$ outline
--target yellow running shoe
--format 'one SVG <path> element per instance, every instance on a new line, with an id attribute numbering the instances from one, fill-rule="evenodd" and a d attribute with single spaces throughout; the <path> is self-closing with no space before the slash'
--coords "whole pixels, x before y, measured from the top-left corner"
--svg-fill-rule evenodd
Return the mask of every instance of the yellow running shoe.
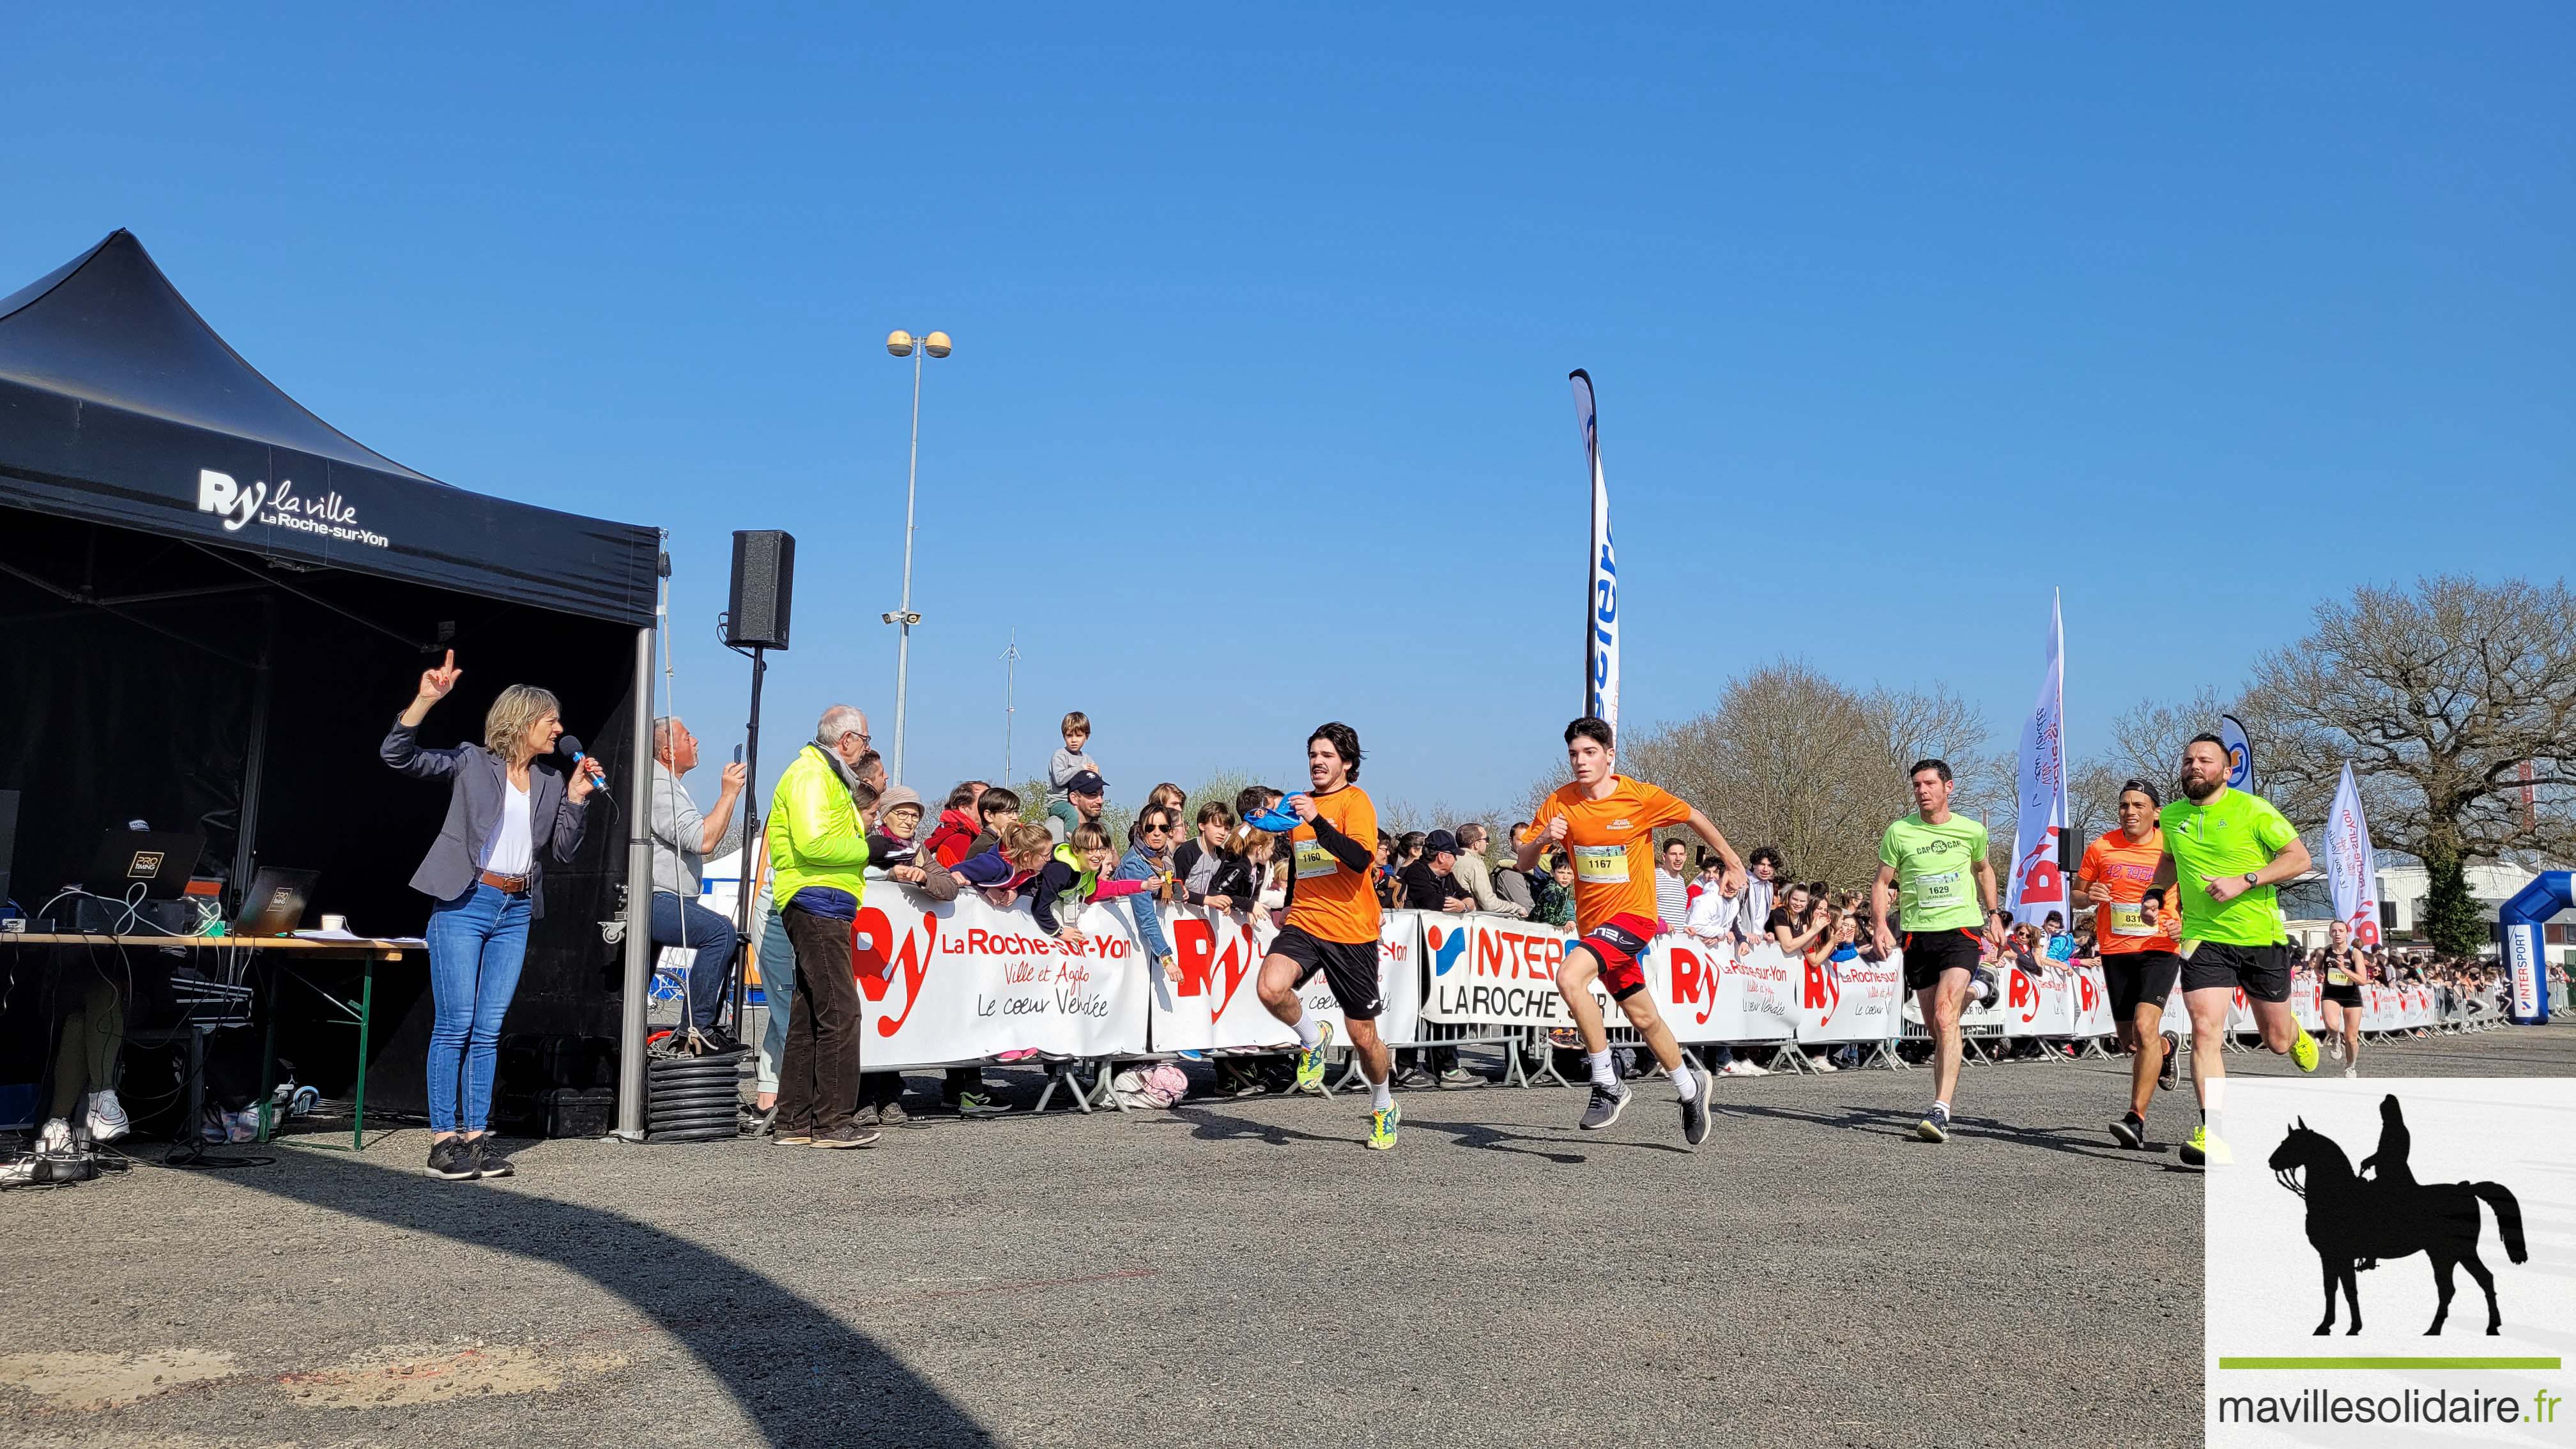
<path id="1" fill-rule="evenodd" d="M 2302 1072 L 2311 1073 L 2316 1069 L 2319 1059 L 2319 1052 L 2316 1040 L 2306 1029 L 2301 1028 L 2298 1036 L 2292 1045 L 2290 1055 Z"/>
<path id="2" fill-rule="evenodd" d="M 1372 1150 L 1392 1150 L 1396 1145 L 1401 1114 L 1400 1106 L 1391 1101 L 1387 1108 L 1372 1112 L 1371 1131 L 1365 1146 Z"/>
<path id="3" fill-rule="evenodd" d="M 1298 1058 L 1293 1086 L 1295 1090 L 1321 1095 L 1325 1092 L 1323 1081 L 1325 1066 L 1325 1054 L 1332 1044 L 1334 1033 L 1333 1023 L 1325 1021 L 1318 1024 L 1318 1040 L 1312 1048 L 1302 1050 Z"/>
<path id="4" fill-rule="evenodd" d="M 2179 1150 L 2181 1161 L 2188 1166 L 2232 1165 L 2232 1155 L 2224 1141 L 2209 1134 L 2206 1124 L 2195 1126 L 2191 1138 Z"/>

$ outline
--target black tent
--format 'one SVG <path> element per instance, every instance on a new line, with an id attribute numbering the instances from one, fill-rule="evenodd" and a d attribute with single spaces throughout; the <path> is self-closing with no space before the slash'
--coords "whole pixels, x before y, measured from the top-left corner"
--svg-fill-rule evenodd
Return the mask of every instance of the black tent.
<path id="1" fill-rule="evenodd" d="M 523 679 L 555 690 L 568 728 L 590 740 L 624 798 L 641 800 L 658 533 L 459 490 L 376 454 L 305 410 L 237 355 L 176 291 L 134 237 L 122 230 L 0 304 L 0 693 L 0 787 L 22 793 L 10 893 L 29 907 L 80 876 L 102 829 L 134 818 L 207 835 L 199 871 L 242 889 L 255 863 L 322 869 L 316 905 L 373 934 L 418 934 L 428 903 L 404 885 L 444 812 L 444 792 L 398 778 L 375 761 L 375 747 L 423 668 L 452 647 L 467 677 L 423 731 L 430 744 L 479 736 L 482 711 L 503 686 Z M 621 982 L 642 979 L 645 891 L 622 892 L 640 862 L 637 822 L 601 807 L 576 868 L 552 874 L 510 1030 L 585 1035 L 617 1033 Z M 428 1016 L 425 983 L 415 980 L 380 1005 L 374 1102 L 417 1104 Z M 285 1047 L 329 1090 L 329 1048 L 295 1052 L 290 1026 Z M 606 943 L 624 922 L 623 951 Z"/>

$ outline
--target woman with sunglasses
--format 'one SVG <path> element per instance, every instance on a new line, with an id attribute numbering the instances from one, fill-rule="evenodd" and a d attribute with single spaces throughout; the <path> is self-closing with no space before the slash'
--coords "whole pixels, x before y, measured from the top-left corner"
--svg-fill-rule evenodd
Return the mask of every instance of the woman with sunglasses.
<path id="1" fill-rule="evenodd" d="M 1159 902 L 1169 898 L 1173 851 L 1181 817 L 1175 809 L 1159 804 L 1148 804 L 1130 833 L 1130 847 L 1108 878 L 1113 881 L 1142 880 L 1154 883 L 1148 891 L 1130 897 L 1127 906 L 1134 921 L 1136 939 L 1152 963 L 1174 981 L 1178 981 L 1177 958 L 1159 920 Z"/>

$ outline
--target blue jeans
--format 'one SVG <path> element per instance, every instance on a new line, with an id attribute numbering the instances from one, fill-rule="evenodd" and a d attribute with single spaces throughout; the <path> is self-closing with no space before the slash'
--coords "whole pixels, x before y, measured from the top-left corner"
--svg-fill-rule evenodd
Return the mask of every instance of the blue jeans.
<path id="1" fill-rule="evenodd" d="M 793 950 L 784 925 L 783 913 L 773 908 L 766 911 L 758 958 L 767 1015 L 756 1072 L 756 1090 L 766 1093 L 776 1093 L 794 995 L 795 972 Z"/>
<path id="2" fill-rule="evenodd" d="M 487 1127 L 497 1058 L 497 1037 L 523 966 L 531 913 L 530 897 L 511 896 L 479 882 L 463 895 L 434 907 L 425 931 L 435 1015 L 427 1059 L 428 1106 L 433 1132 L 481 1133 Z M 460 1067 L 464 1091 L 460 1110 Z"/>
<path id="3" fill-rule="evenodd" d="M 739 939 L 730 921 L 703 906 L 669 892 L 656 891 L 651 898 L 651 942 L 656 946 L 686 946 L 697 952 L 688 983 L 688 1005 L 691 1023 L 701 1029 L 713 1028 L 725 992 L 730 982 L 731 967 Z"/>

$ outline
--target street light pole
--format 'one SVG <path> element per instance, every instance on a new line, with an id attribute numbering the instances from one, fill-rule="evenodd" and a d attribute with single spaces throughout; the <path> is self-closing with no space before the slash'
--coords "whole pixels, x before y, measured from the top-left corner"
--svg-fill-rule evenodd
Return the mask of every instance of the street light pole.
<path id="1" fill-rule="evenodd" d="M 891 356 L 912 356 L 915 364 L 908 474 L 902 593 L 899 611 L 882 615 L 884 622 L 900 625 L 893 761 L 888 777 L 891 783 L 901 783 L 904 769 L 908 666 L 909 629 L 922 619 L 910 606 L 917 481 L 919 408 L 924 357 L 946 357 L 952 350 L 952 342 L 944 332 L 933 331 L 917 343 L 909 333 L 899 329 L 890 334 L 886 343 Z"/>

